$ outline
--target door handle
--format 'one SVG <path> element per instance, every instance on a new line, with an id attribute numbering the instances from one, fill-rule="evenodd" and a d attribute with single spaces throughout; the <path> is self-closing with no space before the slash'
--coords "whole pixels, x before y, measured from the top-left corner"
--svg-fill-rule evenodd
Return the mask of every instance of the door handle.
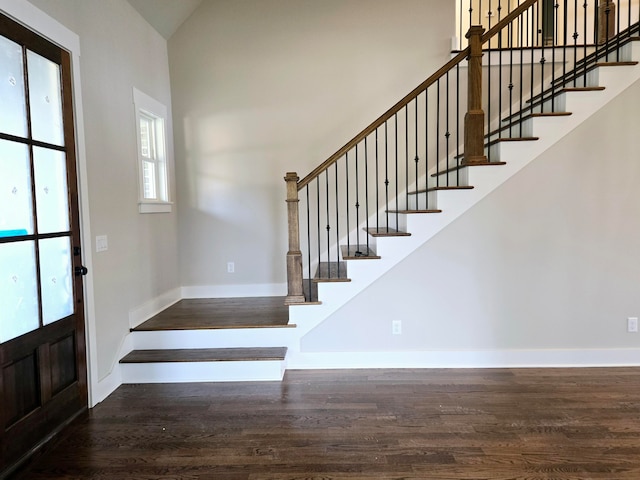
<path id="1" fill-rule="evenodd" d="M 76 266 L 74 270 L 75 276 L 84 276 L 88 274 L 88 269 L 84 266 Z"/>

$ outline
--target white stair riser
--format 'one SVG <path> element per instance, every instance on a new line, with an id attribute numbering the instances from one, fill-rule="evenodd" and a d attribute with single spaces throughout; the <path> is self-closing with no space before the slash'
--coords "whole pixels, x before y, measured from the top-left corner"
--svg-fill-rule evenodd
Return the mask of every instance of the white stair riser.
<path id="1" fill-rule="evenodd" d="M 137 332 L 131 332 L 133 349 L 138 350 L 163 349 L 217 348 L 252 347 L 280 347 L 287 346 L 295 336 L 295 328 L 247 328 L 245 329 L 184 330 Z"/>
<path id="2" fill-rule="evenodd" d="M 186 362 L 164 363 L 139 363 L 119 364 L 122 376 L 122 383 L 126 384 L 137 383 L 173 383 L 196 382 L 264 381 L 281 381 L 285 370 L 285 361 L 226 361 L 224 362 Z"/>

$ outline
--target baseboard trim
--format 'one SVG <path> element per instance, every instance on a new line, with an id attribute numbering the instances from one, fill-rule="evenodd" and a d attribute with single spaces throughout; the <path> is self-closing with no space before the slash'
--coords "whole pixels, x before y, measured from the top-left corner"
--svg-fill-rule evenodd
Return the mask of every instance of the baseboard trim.
<path id="1" fill-rule="evenodd" d="M 129 322 L 130 328 L 134 328 L 163 310 L 176 303 L 182 299 L 180 286 L 162 294 L 129 311 Z"/>
<path id="2" fill-rule="evenodd" d="M 245 297 L 257 297 L 286 296 L 287 292 L 287 288 L 285 283 L 276 283 L 272 284 L 255 284 L 223 285 L 204 285 L 182 286 L 182 298 L 188 299 L 203 298 L 222 298 Z"/>
<path id="3" fill-rule="evenodd" d="M 407 368 L 543 368 L 640 366 L 640 349 L 541 349 L 537 350 L 503 350 L 457 351 L 395 352 L 295 352 L 290 350 L 287 359 L 289 369 Z"/>

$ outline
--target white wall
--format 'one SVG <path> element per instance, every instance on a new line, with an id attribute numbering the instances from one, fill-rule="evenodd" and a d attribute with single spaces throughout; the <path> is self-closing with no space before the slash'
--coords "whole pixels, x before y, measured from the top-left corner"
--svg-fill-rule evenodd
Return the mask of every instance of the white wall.
<path id="1" fill-rule="evenodd" d="M 77 34 L 80 39 L 81 56 L 80 60 L 88 184 L 80 186 L 89 196 L 90 229 L 93 235 L 108 235 L 109 251 L 95 254 L 95 245 L 84 245 L 84 256 L 93 255 L 91 259 L 95 301 L 95 320 L 96 354 L 98 379 L 105 378 L 118 360 L 120 346 L 129 330 L 129 316 L 131 312 L 178 287 L 177 250 L 177 213 L 148 215 L 138 214 L 138 187 L 135 127 L 132 88 L 138 88 L 171 108 L 171 99 L 166 41 L 124 0 L 30 0 L 31 3 Z M 173 170 L 173 150 L 169 144 L 169 162 Z"/>
<path id="2" fill-rule="evenodd" d="M 285 171 L 297 171 L 301 178 L 447 61 L 454 29 L 454 3 L 447 0 L 322 0 L 213 0 L 204 2 L 169 41 L 175 134 L 180 241 L 180 281 L 183 286 L 201 286 L 199 292 L 249 295 L 267 291 L 284 294 L 286 240 Z M 226 273 L 226 263 L 235 261 L 235 274 Z"/>
<path id="3" fill-rule="evenodd" d="M 627 317 L 640 316 L 640 196 L 637 185 L 640 171 L 637 149 L 637 133 L 640 129 L 637 107 L 640 103 L 640 81 L 625 92 L 372 285 L 301 340 L 302 352 L 436 352 L 507 352 L 531 350 L 564 351 L 571 358 L 571 351 L 582 350 L 592 352 L 608 349 L 609 358 L 619 349 L 640 348 L 640 335 L 626 332 Z M 391 320 L 402 320 L 402 335 L 391 335 Z M 607 361 L 603 356 L 593 362 Z M 635 349 L 635 362 L 640 362 Z"/>

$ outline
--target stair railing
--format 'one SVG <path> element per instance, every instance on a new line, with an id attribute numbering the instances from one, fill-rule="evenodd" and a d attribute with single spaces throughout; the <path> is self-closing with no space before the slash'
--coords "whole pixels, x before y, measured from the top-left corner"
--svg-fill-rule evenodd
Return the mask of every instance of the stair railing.
<path id="1" fill-rule="evenodd" d="M 404 235 L 404 215 L 414 213 L 437 213 L 436 194 L 438 190 L 473 188 L 467 184 L 466 166 L 501 164 L 495 146 L 501 142 L 533 140 L 527 119 L 540 114 L 559 115 L 563 113 L 556 94 L 563 90 L 589 87 L 591 69 L 599 61 L 619 61 L 621 48 L 638 32 L 639 0 L 619 0 L 617 8 L 608 0 L 593 1 L 583 0 L 580 9 L 576 0 L 554 0 L 553 19 L 547 8 L 547 23 L 542 38 L 538 33 L 543 0 L 522 0 L 486 30 L 481 25 L 472 25 L 467 32 L 468 45 L 437 71 L 301 180 L 294 171 L 286 174 L 288 215 L 287 304 L 317 302 L 314 273 L 324 281 L 348 281 L 345 264 L 339 258 L 376 258 L 374 237 L 384 235 Z M 594 41 L 579 43 L 577 39 L 588 35 Z"/>

